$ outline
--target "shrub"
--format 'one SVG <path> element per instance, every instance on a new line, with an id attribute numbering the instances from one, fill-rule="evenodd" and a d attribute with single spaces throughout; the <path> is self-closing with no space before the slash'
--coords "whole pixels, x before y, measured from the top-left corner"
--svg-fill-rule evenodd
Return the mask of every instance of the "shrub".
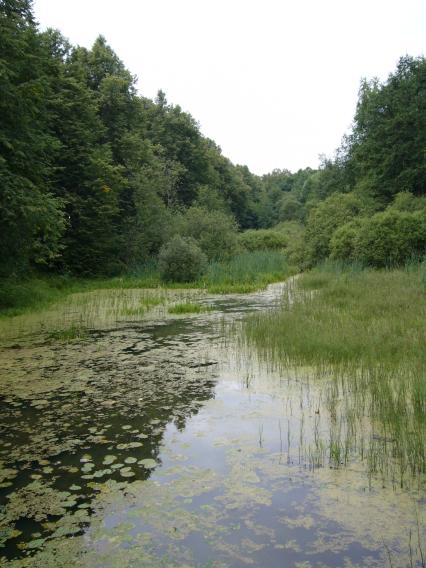
<path id="1" fill-rule="evenodd" d="M 388 209 L 400 211 L 412 212 L 424 210 L 426 209 L 426 197 L 415 197 L 412 193 L 408 192 L 399 192 L 395 197 L 393 202 Z"/>
<path id="2" fill-rule="evenodd" d="M 422 258 L 426 253 L 426 211 L 419 211 L 411 213 L 389 209 L 377 214 L 363 222 L 354 241 L 354 255 L 355 259 L 374 267 L 398 266 L 416 258 Z"/>
<path id="3" fill-rule="evenodd" d="M 159 267 L 161 279 L 166 282 L 188 282 L 196 280 L 205 272 L 207 265 L 207 260 L 205 255 L 193 239 L 189 238 L 184 238 L 178 235 L 161 248 L 159 256 Z"/>
<path id="4" fill-rule="evenodd" d="M 306 231 L 307 261 L 310 266 L 328 257 L 330 253 L 330 241 L 333 234 L 336 229 L 352 220 L 361 211 L 361 202 L 354 194 L 333 194 L 311 210 L 308 219 Z"/>
<path id="5" fill-rule="evenodd" d="M 251 229 L 239 234 L 238 239 L 241 246 L 246 250 L 251 252 L 259 250 L 276 250 L 283 249 L 287 243 L 287 238 L 283 233 L 272 229 L 261 229 L 257 230 Z"/>
<path id="6" fill-rule="evenodd" d="M 286 221 L 278 224 L 274 229 L 279 231 L 285 238 L 287 242 L 284 252 L 286 257 L 290 265 L 300 268 L 298 269 L 304 268 L 305 248 L 305 229 L 303 225 L 296 221 Z"/>
<path id="7" fill-rule="evenodd" d="M 235 220 L 229 215 L 222 211 L 216 210 L 210 211 L 202 207 L 192 206 L 185 214 L 182 223 L 182 235 L 193 238 L 209 260 L 220 260 L 229 258 L 235 254 L 238 248 L 237 231 L 237 226 Z"/>
<path id="8" fill-rule="evenodd" d="M 361 219 L 357 219 L 337 228 L 333 234 L 330 243 L 330 258 L 334 260 L 352 261 L 355 260 L 355 245 L 360 229 L 362 223 Z"/>

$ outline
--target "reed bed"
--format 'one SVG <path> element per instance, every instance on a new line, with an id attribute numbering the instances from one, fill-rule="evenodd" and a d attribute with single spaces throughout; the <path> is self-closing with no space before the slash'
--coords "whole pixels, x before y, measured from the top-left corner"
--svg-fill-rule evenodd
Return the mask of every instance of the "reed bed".
<path id="1" fill-rule="evenodd" d="M 325 266 L 303 275 L 286 289 L 279 311 L 252 314 L 243 324 L 241 340 L 250 351 L 254 349 L 260 359 L 276 369 L 309 366 L 308 373 L 318 380 L 323 380 L 323 401 L 328 413 L 330 428 L 327 442 L 318 442 L 319 454 L 312 450 L 313 460 L 328 462 L 335 467 L 345 464 L 355 455 L 367 463 L 369 475 L 378 475 L 401 486 L 413 482 L 424 483 L 426 468 L 426 298 L 424 282 L 424 266 L 418 265 L 399 270 L 361 270 L 357 267 Z"/>

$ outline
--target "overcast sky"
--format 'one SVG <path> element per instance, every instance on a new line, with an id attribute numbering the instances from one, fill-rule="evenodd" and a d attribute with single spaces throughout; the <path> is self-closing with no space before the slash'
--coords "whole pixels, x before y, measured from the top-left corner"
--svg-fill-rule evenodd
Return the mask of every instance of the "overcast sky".
<path id="1" fill-rule="evenodd" d="M 254 173 L 263 174 L 275 168 L 287 168 L 293 171 L 306 166 L 317 167 L 319 154 L 331 155 L 350 126 L 353 116 L 361 77 L 386 79 L 402 54 L 420 55 L 425 53 L 426 25 L 426 0 L 102 0 L 34 0 L 35 15 L 42 28 L 56 27 L 74 44 L 90 47 L 99 34 L 103 35 L 131 72 L 138 76 L 138 87 L 141 94 L 153 98 L 159 89 L 165 91 L 168 101 L 188 111 L 199 121 L 202 132 L 221 146 L 223 153 L 235 163 L 246 164 Z"/>

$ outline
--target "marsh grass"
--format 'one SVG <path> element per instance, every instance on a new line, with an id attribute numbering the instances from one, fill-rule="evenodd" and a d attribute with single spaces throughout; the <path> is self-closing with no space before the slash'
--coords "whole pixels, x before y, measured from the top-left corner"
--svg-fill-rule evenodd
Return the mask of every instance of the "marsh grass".
<path id="1" fill-rule="evenodd" d="M 208 271 L 204 280 L 204 284 L 210 293 L 249 293 L 264 288 L 270 283 L 284 280 L 296 271 L 289 266 L 285 256 L 281 252 L 273 251 L 256 251 L 254 252 L 249 252 L 238 255 L 226 262 L 218 262 L 210 264 Z"/>
<path id="2" fill-rule="evenodd" d="M 177 315 L 184 314 L 197 314 L 211 311 L 214 309 L 211 307 L 202 305 L 197 303 L 191 302 L 184 302 L 182 303 L 178 303 L 168 308 L 168 313 Z"/>
<path id="3" fill-rule="evenodd" d="M 25 312 L 14 317 L 0 319 L 0 340 L 6 340 L 28 336 L 37 335 L 42 339 L 63 341 L 82 338 L 90 331 L 110 328 L 130 322 L 137 322 L 147 318 L 163 318 L 166 314 L 166 306 L 181 301 L 190 302 L 201 296 L 203 292 L 194 290 L 137 289 L 116 288 L 72 294 L 40 311 Z"/>
<path id="4" fill-rule="evenodd" d="M 151 261 L 125 275 L 112 278 L 74 278 L 66 276 L 37 277 L 19 280 L 13 278 L 0 280 L 0 320 L 45 309 L 53 304 L 62 302 L 72 295 L 102 290 L 113 290 L 122 291 L 134 289 L 170 289 L 201 289 L 220 294 L 233 293 L 248 293 L 265 287 L 271 283 L 283 280 L 295 272 L 288 264 L 283 254 L 275 251 L 258 251 L 238 255 L 226 261 L 210 263 L 206 275 L 198 281 L 185 283 L 162 283 L 156 261 Z M 137 307 L 132 306 L 127 315 L 138 315 Z"/>
<path id="5" fill-rule="evenodd" d="M 67 343 L 76 340 L 80 341 L 87 338 L 89 335 L 89 331 L 83 326 L 73 325 L 67 329 L 57 330 L 53 330 L 47 333 L 47 339 L 52 341 L 57 342 L 57 341 Z"/>
<path id="6" fill-rule="evenodd" d="M 426 473 L 426 297 L 424 285 L 424 265 L 411 266 L 404 270 L 376 271 L 329 265 L 303 275 L 284 294 L 281 310 L 251 315 L 243 326 L 243 339 L 250 349 L 254 347 L 260 358 L 269 364 L 282 369 L 297 366 L 309 366 L 314 377 L 323 379 L 324 398 L 330 418 L 330 432 L 327 452 L 330 463 L 336 465 L 347 464 L 354 451 L 365 461 L 371 474 L 378 474 L 398 485 L 405 485 L 408 479 L 418 479 Z"/>

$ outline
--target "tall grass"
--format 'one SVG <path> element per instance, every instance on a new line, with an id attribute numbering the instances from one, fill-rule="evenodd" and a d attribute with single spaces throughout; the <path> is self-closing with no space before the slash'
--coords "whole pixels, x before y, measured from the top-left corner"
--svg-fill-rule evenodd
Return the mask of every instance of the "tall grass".
<path id="1" fill-rule="evenodd" d="M 210 307 L 202 305 L 198 303 L 190 302 L 181 302 L 183 303 L 178 303 L 168 308 L 168 313 L 173 314 L 179 315 L 194 314 L 198 314 L 211 311 L 214 309 Z"/>
<path id="2" fill-rule="evenodd" d="M 325 396 L 330 414 L 340 429 L 344 423 L 344 436 L 339 435 L 339 443 L 347 456 L 348 447 L 360 446 L 359 435 L 367 418 L 369 423 L 367 448 L 362 441 L 362 457 L 367 460 L 370 471 L 393 476 L 401 485 L 408 474 L 415 477 L 426 473 L 426 295 L 422 280 L 424 268 L 420 265 L 412 266 L 405 270 L 377 271 L 329 265 L 303 275 L 296 281 L 295 288 L 288 289 L 280 311 L 251 315 L 243 326 L 244 337 L 249 347 L 254 347 L 261 358 L 279 367 L 309 366 L 314 375 L 331 378 L 331 383 L 324 382 Z"/>
<path id="3" fill-rule="evenodd" d="M 289 266 L 285 256 L 281 252 L 275 251 L 255 251 L 240 254 L 226 262 L 217 262 L 210 264 L 207 274 L 203 281 L 209 292 L 218 293 L 240 292 L 242 293 L 251 292 L 264 287 L 271 283 L 286 279 L 290 275 L 296 272 Z"/>
<path id="4" fill-rule="evenodd" d="M 270 283 L 287 278 L 291 271 L 282 253 L 271 251 L 258 251 L 239 255 L 227 261 L 210 263 L 206 275 L 196 282 L 180 283 L 162 283 L 155 260 L 151 261 L 122 276 L 110 278 L 101 278 L 83 279 L 64 276 L 36 277 L 19 280 L 13 278 L 0 280 L 0 317 L 17 315 L 30 311 L 37 311 L 63 299 L 70 294 L 106 289 L 130 289 L 153 288 L 183 289 L 197 288 L 206 289 L 213 293 L 250 292 L 263 287 Z"/>

